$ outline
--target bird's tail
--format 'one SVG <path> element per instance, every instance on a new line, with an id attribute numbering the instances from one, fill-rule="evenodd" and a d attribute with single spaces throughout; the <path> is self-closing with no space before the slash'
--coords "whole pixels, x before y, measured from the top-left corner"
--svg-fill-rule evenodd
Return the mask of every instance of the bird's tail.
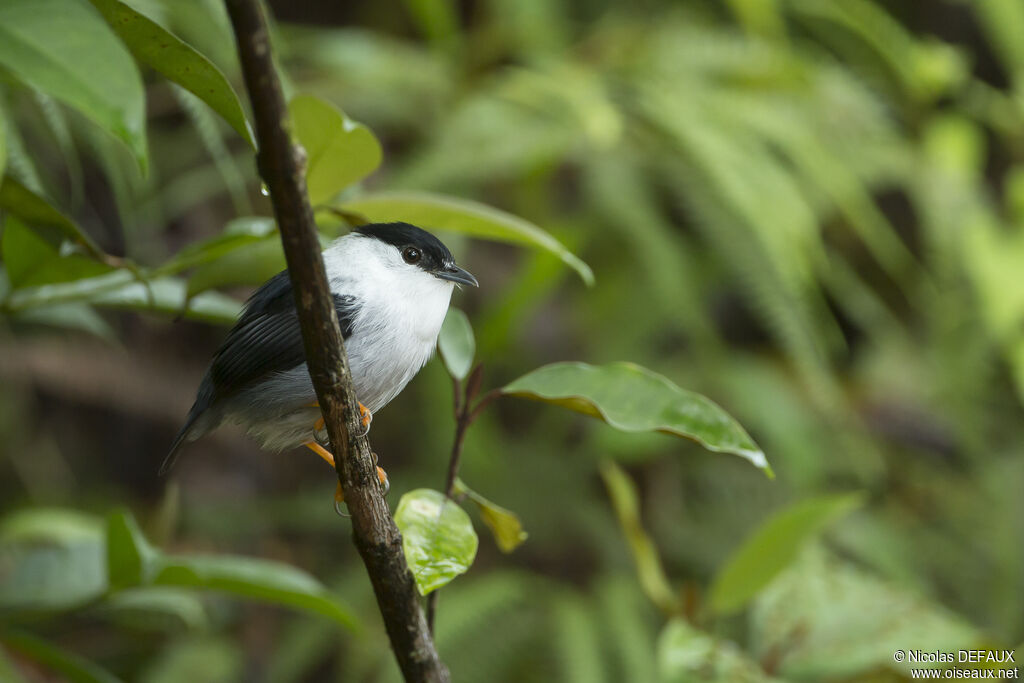
<path id="1" fill-rule="evenodd" d="M 159 476 L 165 475 L 173 466 L 178 456 L 179 451 L 183 445 L 202 436 L 208 429 L 199 429 L 197 422 L 210 406 L 213 401 L 213 393 L 208 374 L 201 385 L 195 402 L 190 410 L 185 423 L 176 436 L 159 469 Z"/>
<path id="2" fill-rule="evenodd" d="M 159 476 L 164 476 L 173 466 L 177 459 L 180 448 L 188 441 L 194 421 L 191 417 L 178 433 L 173 442 L 159 469 Z"/>

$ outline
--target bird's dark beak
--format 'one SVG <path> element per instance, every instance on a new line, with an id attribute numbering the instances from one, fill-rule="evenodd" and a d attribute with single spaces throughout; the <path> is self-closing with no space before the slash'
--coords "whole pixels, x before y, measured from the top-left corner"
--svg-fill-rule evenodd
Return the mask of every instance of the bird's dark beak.
<path id="1" fill-rule="evenodd" d="M 436 277 L 453 282 L 478 287 L 479 284 L 476 278 L 469 272 L 453 264 L 444 267 L 434 273 Z"/>

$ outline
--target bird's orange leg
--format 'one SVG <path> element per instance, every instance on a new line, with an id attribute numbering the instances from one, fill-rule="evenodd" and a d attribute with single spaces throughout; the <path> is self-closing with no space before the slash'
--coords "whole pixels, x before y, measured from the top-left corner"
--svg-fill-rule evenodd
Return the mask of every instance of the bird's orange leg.
<path id="1" fill-rule="evenodd" d="M 362 424 L 365 429 L 363 436 L 368 433 L 373 416 L 370 410 L 365 407 L 362 403 L 358 403 Z M 322 416 L 314 423 L 314 431 L 319 431 L 325 428 L 325 422 Z M 308 407 L 319 407 L 318 402 L 314 402 Z"/>
<path id="2" fill-rule="evenodd" d="M 333 468 L 335 465 L 335 460 L 332 453 L 316 442 L 313 441 L 302 444 L 318 455 Z M 386 473 L 381 467 L 377 466 L 377 474 L 379 482 L 386 495 L 390 487 L 389 479 Z M 341 486 L 339 481 L 336 491 L 335 496 L 336 503 L 340 503 L 344 500 Z"/>

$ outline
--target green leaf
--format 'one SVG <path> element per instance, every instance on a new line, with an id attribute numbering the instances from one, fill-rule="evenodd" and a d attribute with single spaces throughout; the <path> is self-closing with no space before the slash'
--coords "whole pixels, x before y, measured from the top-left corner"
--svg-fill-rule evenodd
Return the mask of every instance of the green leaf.
<path id="1" fill-rule="evenodd" d="M 0 646 L 0 679 L 8 683 L 29 683 L 20 670 L 15 664 L 11 656 Z"/>
<path id="2" fill-rule="evenodd" d="M 726 613 L 736 611 L 744 606 L 790 564 L 795 560 L 800 550 L 833 521 L 847 514 L 863 502 L 862 494 L 845 494 L 813 498 L 792 504 L 766 520 L 732 555 L 717 575 L 710 589 L 710 605 L 715 612 Z"/>
<path id="3" fill-rule="evenodd" d="M 757 661 L 750 658 L 733 642 L 722 640 L 695 628 L 681 618 L 675 618 L 667 623 L 657 641 L 657 658 L 660 675 L 658 679 L 664 683 L 734 683 L 740 681 L 747 683 L 767 683 L 781 680 L 767 675 Z"/>
<path id="4" fill-rule="evenodd" d="M 504 553 L 511 553 L 528 538 L 528 534 L 523 530 L 521 522 L 517 515 L 511 511 L 496 504 L 467 487 L 460 479 L 456 479 L 455 486 L 455 494 L 466 494 L 472 502 L 477 505 L 484 523 L 489 527 L 500 550 Z"/>
<path id="5" fill-rule="evenodd" d="M 107 521 L 107 571 L 110 585 L 116 589 L 148 583 L 154 571 L 160 553 L 148 543 L 133 517 L 124 511 L 111 514 Z"/>
<path id="6" fill-rule="evenodd" d="M 256 285 L 261 284 L 274 275 L 285 269 L 286 263 L 280 238 L 276 234 L 271 236 L 257 239 L 243 238 L 220 245 L 225 248 L 216 250 L 224 252 L 199 265 L 188 278 L 188 295 L 193 296 L 211 289 L 232 285 Z"/>
<path id="7" fill-rule="evenodd" d="M 7 143 L 6 120 L 6 116 L 2 106 L 2 102 L 0 102 L 0 178 L 4 177 L 4 172 L 6 167 L 7 155 Z"/>
<path id="8" fill-rule="evenodd" d="M 306 572 L 282 563 L 254 558 L 231 556 L 163 556 L 153 579 L 153 585 L 201 588 L 298 608 L 328 617 L 350 629 L 357 629 L 357 622 L 350 609 L 341 602 L 339 598 Z"/>
<path id="9" fill-rule="evenodd" d="M 439 354 L 446 368 L 450 375 L 460 380 L 464 380 L 472 367 L 475 350 L 475 341 L 472 328 L 465 313 L 458 308 L 449 308 L 441 329 L 437 342 Z"/>
<path id="10" fill-rule="evenodd" d="M 69 510 L 42 508 L 17 512 L 6 517 L 0 526 L 0 608 L 7 610 L 47 611 L 73 609 L 96 599 L 106 591 L 108 586 L 104 558 L 102 525 L 99 519 Z"/>
<path id="11" fill-rule="evenodd" d="M 313 204 L 319 204 L 331 198 L 343 189 L 364 178 L 374 171 L 381 163 L 382 153 L 380 143 L 368 128 L 347 118 L 343 112 L 328 102 L 310 95 L 303 95 L 292 98 L 289 108 L 294 134 L 306 152 L 306 180 L 310 199 Z"/>
<path id="12" fill-rule="evenodd" d="M 68 330 L 74 330 L 88 333 L 112 343 L 116 342 L 117 335 L 107 321 L 89 305 L 82 303 L 65 303 L 29 309 L 10 314 L 10 319 L 31 325 L 38 325 Z"/>
<path id="13" fill-rule="evenodd" d="M 166 586 L 212 590 L 299 608 L 329 617 L 349 628 L 356 628 L 356 622 L 350 610 L 332 593 L 307 573 L 285 564 L 261 559 L 235 556 L 180 556 L 163 554 L 148 543 L 131 516 L 125 513 L 114 513 L 108 520 L 107 550 L 109 579 L 112 586 L 123 588 L 133 586 Z"/>
<path id="14" fill-rule="evenodd" d="M 76 510 L 60 508 L 34 507 L 14 512 L 4 517 L 0 524 L 0 544 L 19 543 L 56 543 L 61 544 L 84 541 L 99 542 L 102 538 L 103 524 L 101 519 L 93 515 L 80 512 Z"/>
<path id="15" fill-rule="evenodd" d="M 510 214 L 477 202 L 424 192 L 390 192 L 365 196 L 343 202 L 336 206 L 341 210 L 363 216 L 369 222 L 405 221 L 430 229 L 447 230 L 481 238 L 538 248 L 554 254 L 575 271 L 589 287 L 594 283 L 593 273 L 589 266 L 572 253 L 555 238 L 534 224 Z"/>
<path id="16" fill-rule="evenodd" d="M 954 651 L 963 648 L 991 648 L 991 643 L 984 645 L 985 635 L 972 623 L 916 590 L 882 580 L 876 575 L 829 554 L 818 544 L 811 544 L 790 567 L 757 598 L 752 607 L 748 624 L 752 654 L 762 660 L 785 653 L 778 661 L 778 674 L 788 681 L 847 681 L 870 680 L 882 669 L 894 670 L 909 679 L 909 669 L 921 665 L 894 661 L 895 650 Z"/>
<path id="17" fill-rule="evenodd" d="M 563 362 L 544 366 L 506 385 L 501 391 L 505 394 L 558 405 L 597 418 L 618 429 L 625 431 L 654 431 L 692 439 L 709 450 L 739 455 L 773 476 L 764 454 L 739 424 L 720 407 L 704 396 L 680 388 L 664 377 L 637 365 L 623 362 L 597 366 L 574 362 Z"/>
<path id="18" fill-rule="evenodd" d="M 101 667 L 75 654 L 59 648 L 47 641 L 24 632 L 11 629 L 0 630 L 0 641 L 7 647 L 42 665 L 47 669 L 63 675 L 64 679 L 72 683 L 120 683 L 120 679 Z"/>
<path id="19" fill-rule="evenodd" d="M 221 71 L 203 55 L 152 20 L 118 0 L 90 0 L 137 59 L 197 96 L 219 114 L 255 149 L 256 144 L 237 95 Z"/>
<path id="20" fill-rule="evenodd" d="M 74 281 L 21 289 L 12 292 L 6 303 L 7 310 L 17 312 L 38 307 L 74 302 L 87 302 L 95 306 L 166 314 L 219 324 L 234 324 L 241 309 L 241 303 L 215 292 L 207 292 L 194 297 L 186 297 L 186 284 L 179 280 L 164 278 L 143 283 L 136 280 L 134 274 L 121 268 L 108 274 Z"/>
<path id="21" fill-rule="evenodd" d="M 111 271 L 112 267 L 83 256 L 75 254 L 62 255 L 48 242 L 12 215 L 5 221 L 2 239 L 0 245 L 9 281 L 12 289 L 74 280 L 101 275 Z"/>
<path id="22" fill-rule="evenodd" d="M 474 560 L 478 545 L 478 539 L 468 515 L 456 504 L 440 492 L 428 489 L 418 489 L 403 495 L 395 512 L 395 521 L 403 535 L 403 549 L 420 593 L 425 595 L 445 585 L 457 576 L 467 571 Z"/>
<path id="23" fill-rule="evenodd" d="M 90 236 L 86 233 L 73 221 L 51 205 L 48 201 L 9 175 L 3 177 L 0 187 L 0 208 L 17 217 L 33 228 L 52 244 L 57 244 L 62 239 L 68 239 L 83 246 L 95 256 L 103 253 Z M 55 234 L 41 232 L 46 229 L 52 230 Z"/>
<path id="24" fill-rule="evenodd" d="M 226 225 L 222 233 L 206 240 L 191 244 L 183 248 L 172 258 L 155 271 L 161 275 L 172 275 L 187 269 L 210 263 L 243 246 L 260 241 L 276 233 L 276 224 L 272 218 L 252 216 L 235 218 Z"/>
<path id="25" fill-rule="evenodd" d="M 623 470 L 609 461 L 602 461 L 600 471 L 620 524 L 629 544 L 641 586 L 646 596 L 666 614 L 679 613 L 681 606 L 679 600 L 666 575 L 658 552 L 652 541 L 644 529 L 640 517 L 640 507 L 635 488 L 632 482 Z"/>
<path id="26" fill-rule="evenodd" d="M 34 270 L 43 262 L 56 256 L 56 251 L 44 240 L 38 237 L 12 215 L 4 222 L 2 238 L 0 238 L 0 253 L 2 257 L 8 281 L 12 289 L 16 289 L 29 279 Z"/>
<path id="27" fill-rule="evenodd" d="M 117 623 L 133 630 L 151 631 L 156 630 L 171 631 L 204 629 L 208 624 L 206 610 L 200 597 L 191 591 L 170 587 L 143 587 L 121 590 L 108 597 L 99 608 L 99 613 L 110 618 Z"/>
<path id="28" fill-rule="evenodd" d="M 240 645 L 227 636 L 214 633 L 200 633 L 190 637 L 174 640 L 146 666 L 143 673 L 137 680 L 141 683 L 180 683 L 187 680 L 196 683 L 229 683 L 245 680 L 246 662 Z"/>
<path id="29" fill-rule="evenodd" d="M 171 279 L 161 279 L 148 282 L 148 287 L 141 282 L 131 282 L 120 287 L 102 292 L 90 297 L 89 301 L 95 306 L 179 316 L 194 320 L 226 325 L 235 324 L 242 305 L 235 300 L 215 292 L 207 292 L 197 296 L 186 296 L 186 283 Z"/>
<path id="30" fill-rule="evenodd" d="M 91 10 L 76 0 L 4 0 L 0 5 L 0 63 L 29 85 L 42 91 L 69 105 L 128 145 L 145 174 L 147 165 L 145 130 L 145 102 L 142 81 L 133 59 L 107 25 Z"/>

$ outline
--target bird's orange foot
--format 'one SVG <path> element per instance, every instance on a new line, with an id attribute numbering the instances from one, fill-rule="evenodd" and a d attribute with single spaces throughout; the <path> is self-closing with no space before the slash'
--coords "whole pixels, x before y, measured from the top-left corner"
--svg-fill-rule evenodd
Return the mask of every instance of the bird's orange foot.
<path id="1" fill-rule="evenodd" d="M 361 423 L 364 428 L 363 433 L 359 436 L 364 436 L 368 434 L 371 422 L 373 417 L 372 412 L 361 403 L 358 404 L 360 413 Z M 325 419 L 321 416 L 314 424 L 314 432 L 318 433 L 325 429 Z M 314 403 L 309 407 L 319 407 L 318 403 Z"/>
<path id="2" fill-rule="evenodd" d="M 372 412 L 368 409 L 360 402 L 358 404 L 360 412 L 362 426 L 364 427 L 364 432 L 359 436 L 364 436 L 368 434 L 373 417 Z"/>

